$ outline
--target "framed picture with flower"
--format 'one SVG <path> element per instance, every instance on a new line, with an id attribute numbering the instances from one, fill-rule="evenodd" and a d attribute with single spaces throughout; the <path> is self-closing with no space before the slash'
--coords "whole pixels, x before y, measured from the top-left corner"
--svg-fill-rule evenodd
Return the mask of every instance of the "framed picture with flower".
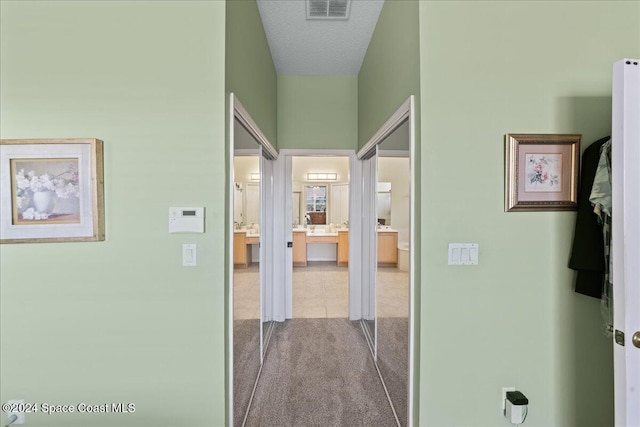
<path id="1" fill-rule="evenodd" d="M 579 173 L 580 145 L 581 135 L 571 134 L 505 134 L 505 211 L 565 211 L 577 209 L 577 197 Z"/>
<path id="2" fill-rule="evenodd" d="M 103 174 L 103 141 L 96 139 L 2 139 L 0 143 L 0 243 L 100 241 L 105 239 L 104 225 Z"/>

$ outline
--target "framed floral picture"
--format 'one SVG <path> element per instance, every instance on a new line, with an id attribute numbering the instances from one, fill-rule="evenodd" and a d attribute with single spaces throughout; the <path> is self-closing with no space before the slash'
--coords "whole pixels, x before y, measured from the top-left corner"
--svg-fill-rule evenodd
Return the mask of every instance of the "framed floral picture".
<path id="1" fill-rule="evenodd" d="M 505 211 L 564 211 L 577 209 L 577 198 L 579 171 L 580 145 L 581 135 L 545 134 L 506 134 L 505 139 Z"/>
<path id="2" fill-rule="evenodd" d="M 103 160 L 103 141 L 96 139 L 39 139 L 9 140 L 0 140 L 0 243 L 95 241 L 104 240 Z"/>

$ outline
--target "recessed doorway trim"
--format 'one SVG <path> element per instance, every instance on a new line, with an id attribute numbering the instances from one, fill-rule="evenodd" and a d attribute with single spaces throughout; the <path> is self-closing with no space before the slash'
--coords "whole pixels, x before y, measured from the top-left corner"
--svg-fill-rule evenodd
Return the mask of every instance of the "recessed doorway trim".
<path id="1" fill-rule="evenodd" d="M 275 244 L 285 248 L 281 262 L 281 276 L 276 275 L 274 282 L 275 289 L 273 294 L 282 298 L 282 320 L 293 318 L 292 259 L 292 249 L 286 247 L 288 242 L 292 242 L 292 181 L 291 177 L 292 157 L 297 156 L 338 157 L 349 157 L 349 242 L 357 242 L 361 241 L 361 220 L 360 215 L 362 211 L 362 170 L 361 165 L 356 156 L 355 150 L 335 149 L 281 149 L 275 166 L 279 171 L 275 173 L 276 180 L 280 180 L 281 184 L 276 186 L 276 191 L 282 191 L 281 195 L 276 195 L 275 199 L 285 201 L 279 205 L 284 211 L 275 212 L 275 218 L 282 218 L 281 222 L 276 221 L 275 238 Z M 358 320 L 362 318 L 361 297 L 362 284 L 360 275 L 361 254 L 356 245 L 349 244 L 349 320 Z M 278 321 L 277 312 L 278 304 L 274 304 L 274 318 Z M 282 236 L 282 242 L 277 242 L 278 236 Z M 278 292 L 278 283 L 283 283 Z"/>

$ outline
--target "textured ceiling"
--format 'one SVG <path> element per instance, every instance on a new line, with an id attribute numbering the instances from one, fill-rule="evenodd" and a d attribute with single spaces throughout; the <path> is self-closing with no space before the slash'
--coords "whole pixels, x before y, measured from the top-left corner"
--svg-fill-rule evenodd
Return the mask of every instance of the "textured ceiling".
<path id="1" fill-rule="evenodd" d="M 257 2 L 277 74 L 282 75 L 354 75 L 358 74 L 382 7 L 384 0 L 352 0 L 349 20 L 306 20 L 306 0 L 257 0 Z"/>

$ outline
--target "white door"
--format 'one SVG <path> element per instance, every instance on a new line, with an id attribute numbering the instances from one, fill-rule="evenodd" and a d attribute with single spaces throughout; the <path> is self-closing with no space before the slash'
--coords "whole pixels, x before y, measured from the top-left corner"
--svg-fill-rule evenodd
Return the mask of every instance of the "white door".
<path id="1" fill-rule="evenodd" d="M 640 262 L 640 158 L 640 64 L 640 60 L 621 60 L 614 64 L 613 83 L 612 164 L 613 186 L 612 248 L 611 253 L 613 261 L 612 278 L 614 285 L 614 329 L 616 336 L 614 344 L 615 406 L 615 425 L 621 427 L 640 427 Z"/>
<path id="2" fill-rule="evenodd" d="M 243 196 L 242 183 L 236 182 L 234 185 L 234 193 L 233 200 L 234 206 L 233 210 L 234 214 L 234 222 L 239 224 L 244 222 L 243 207 Z"/>
<path id="3" fill-rule="evenodd" d="M 347 223 L 349 218 L 349 183 L 340 183 L 331 185 L 330 210 L 330 222 L 339 225 L 343 225 Z"/>
<path id="4" fill-rule="evenodd" d="M 349 217 L 349 187 L 347 183 L 342 186 L 341 198 L 340 213 L 340 218 L 339 223 L 341 224 L 348 223 Z"/>
<path id="5" fill-rule="evenodd" d="M 342 188 L 340 184 L 332 184 L 330 187 L 330 200 L 329 198 L 330 214 L 328 223 L 340 223 L 340 216 L 341 198 Z"/>
<path id="6" fill-rule="evenodd" d="M 293 192 L 292 195 L 292 224 L 298 225 L 301 224 L 300 219 L 301 221 L 300 210 L 300 192 Z"/>
<path id="7" fill-rule="evenodd" d="M 260 195 L 261 195 L 259 183 L 246 183 L 245 194 L 246 201 L 245 199 L 246 212 L 244 212 L 245 224 L 249 226 L 253 224 L 260 224 Z"/>

